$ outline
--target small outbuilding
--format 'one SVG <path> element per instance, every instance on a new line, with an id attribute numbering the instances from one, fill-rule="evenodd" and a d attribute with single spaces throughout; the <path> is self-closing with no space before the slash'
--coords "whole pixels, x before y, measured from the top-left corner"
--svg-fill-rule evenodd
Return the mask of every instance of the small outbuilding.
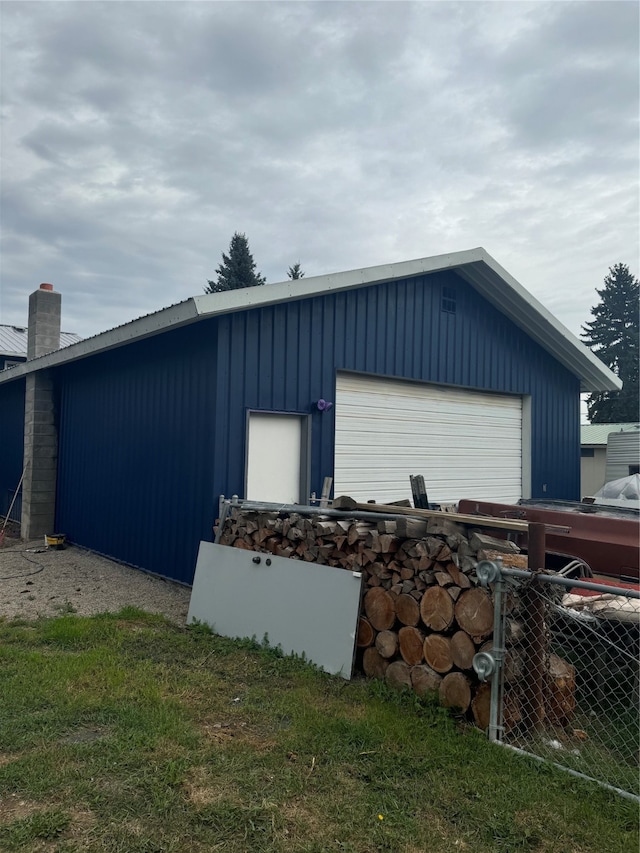
<path id="1" fill-rule="evenodd" d="M 631 433 L 640 436 L 640 424 L 634 423 L 613 423 L 611 424 L 581 424 L 581 497 L 592 496 L 610 479 L 607 475 L 608 440 L 610 435 L 621 433 Z M 629 436 L 629 446 L 634 449 L 636 453 L 629 453 L 629 461 L 627 465 L 610 473 L 622 477 L 637 473 L 633 465 L 638 466 L 638 441 Z M 612 461 L 610 457 L 609 461 L 610 469 Z M 628 460 L 624 456 L 623 463 Z"/>
<path id="2" fill-rule="evenodd" d="M 430 501 L 447 502 L 465 498 L 514 502 L 523 497 L 577 499 L 580 491 L 580 393 L 620 389 L 621 381 L 481 248 L 458 253 L 215 294 L 199 295 L 56 352 L 40 354 L 0 375 L 0 497 L 15 488 L 26 460 L 23 535 L 61 530 L 75 543 L 188 584 L 192 579 L 199 540 L 211 538 L 220 494 L 286 503 L 305 502 L 320 494 L 325 476 L 333 478 L 335 494 L 387 501 L 409 497 L 409 474 L 423 474 Z M 45 302 L 53 295 L 37 291 L 31 296 Z"/>

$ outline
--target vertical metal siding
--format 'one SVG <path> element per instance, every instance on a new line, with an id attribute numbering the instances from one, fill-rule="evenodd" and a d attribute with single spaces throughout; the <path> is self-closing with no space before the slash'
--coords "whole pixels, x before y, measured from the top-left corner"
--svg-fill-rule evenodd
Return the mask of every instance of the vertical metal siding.
<path id="1" fill-rule="evenodd" d="M 58 372 L 60 395 L 60 446 L 56 524 L 72 541 L 125 562 L 183 582 L 192 580 L 199 539 L 210 538 L 217 505 L 211 486 L 215 452 L 213 443 L 216 372 L 216 324 L 209 321 L 69 365 Z"/>
<path id="2" fill-rule="evenodd" d="M 20 480 L 23 467 L 24 431 L 25 383 L 24 378 L 20 378 L 0 386 L 0 514 L 5 516 L 11 501 Z M 16 515 L 16 507 L 12 515 Z"/>
<path id="3" fill-rule="evenodd" d="M 333 474 L 334 436 L 334 412 L 319 413 L 312 404 L 321 397 L 334 401 L 336 370 L 348 370 L 531 396 L 532 422 L 532 497 L 578 498 L 579 494 L 579 381 L 454 273 L 444 273 L 268 307 L 219 318 L 219 378 L 216 426 L 216 446 L 225 448 L 223 465 L 215 467 L 215 491 L 243 494 L 244 479 L 245 414 L 247 407 L 312 413 L 311 489 L 320 492 L 324 476 Z M 457 295 L 455 315 L 441 311 L 442 286 L 454 287 Z"/>
<path id="4" fill-rule="evenodd" d="M 344 370 L 530 396 L 532 428 L 532 497 L 574 498 L 579 496 L 579 381 L 454 273 L 443 273 L 220 316 L 57 369 L 60 391 L 60 449 L 57 524 L 72 540 L 126 562 L 190 583 L 199 539 L 210 538 L 219 493 L 243 495 L 245 470 L 246 414 L 248 409 L 311 413 L 311 489 L 319 494 L 324 476 L 333 474 L 335 410 L 319 413 L 314 404 L 320 398 L 335 401 L 336 371 Z M 441 311 L 443 285 L 456 289 L 456 314 Z"/>

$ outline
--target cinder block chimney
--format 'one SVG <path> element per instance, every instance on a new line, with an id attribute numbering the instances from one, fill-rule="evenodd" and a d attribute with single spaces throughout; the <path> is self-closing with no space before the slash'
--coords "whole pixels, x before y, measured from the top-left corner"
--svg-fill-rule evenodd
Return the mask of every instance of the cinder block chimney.
<path id="1" fill-rule="evenodd" d="M 28 361 L 60 348 L 61 310 L 61 294 L 54 291 L 52 284 L 44 283 L 29 297 L 28 339 L 28 350 L 27 355 Z"/>
<path id="2" fill-rule="evenodd" d="M 23 492 L 21 522 L 21 537 L 27 541 L 54 532 L 58 445 L 53 380 L 48 370 L 40 370 L 26 375 L 24 435 L 24 456 L 25 474 L 23 482 Z M 28 344 L 27 353 L 28 361 L 58 349 L 60 345 L 61 307 L 61 295 L 54 291 L 52 284 L 43 283 L 29 298 Z"/>

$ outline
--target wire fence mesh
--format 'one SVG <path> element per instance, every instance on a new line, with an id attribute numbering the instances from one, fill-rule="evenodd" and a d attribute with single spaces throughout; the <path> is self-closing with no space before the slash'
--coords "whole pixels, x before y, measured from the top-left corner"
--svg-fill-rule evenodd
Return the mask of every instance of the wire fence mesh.
<path id="1" fill-rule="evenodd" d="M 598 591 L 555 586 L 544 574 L 525 579 L 508 578 L 502 599 L 504 658 L 501 670 L 500 738 L 504 744 L 518 748 L 636 797 L 640 796 L 640 725 L 639 702 L 640 603 L 635 592 L 626 589 Z"/>

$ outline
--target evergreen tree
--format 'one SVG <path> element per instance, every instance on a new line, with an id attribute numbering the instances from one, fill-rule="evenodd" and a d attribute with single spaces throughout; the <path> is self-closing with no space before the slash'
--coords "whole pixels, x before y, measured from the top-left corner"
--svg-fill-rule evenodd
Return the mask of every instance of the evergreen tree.
<path id="1" fill-rule="evenodd" d="M 304 277 L 305 273 L 301 268 L 300 262 L 296 262 L 293 266 L 290 266 L 287 272 L 288 279 L 295 280 L 300 279 Z"/>
<path id="2" fill-rule="evenodd" d="M 627 265 L 619 263 L 609 268 L 609 273 L 604 280 L 604 288 L 597 291 L 601 302 L 590 310 L 594 319 L 583 326 L 583 340 L 606 365 L 615 372 L 624 383 L 621 391 L 592 394 L 587 401 L 589 419 L 593 423 L 637 422 L 640 418 L 639 403 L 639 280 L 631 274 Z"/>
<path id="3" fill-rule="evenodd" d="M 208 280 L 208 285 L 204 289 L 205 293 L 214 293 L 266 284 L 266 280 L 260 273 L 256 273 L 255 269 L 256 265 L 249 248 L 249 244 L 245 234 L 235 232 L 230 242 L 229 254 L 222 253 L 222 262 L 216 270 L 217 276 L 216 281 Z"/>

